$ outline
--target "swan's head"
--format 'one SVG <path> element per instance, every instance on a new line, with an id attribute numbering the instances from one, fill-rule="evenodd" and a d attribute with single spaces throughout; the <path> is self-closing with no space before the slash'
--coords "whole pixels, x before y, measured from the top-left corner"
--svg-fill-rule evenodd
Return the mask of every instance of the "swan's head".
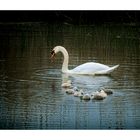
<path id="1" fill-rule="evenodd" d="M 54 55 L 60 51 L 60 46 L 56 46 L 56 48 L 55 46 L 51 52 L 51 59 L 52 59 L 56 56 Z"/>

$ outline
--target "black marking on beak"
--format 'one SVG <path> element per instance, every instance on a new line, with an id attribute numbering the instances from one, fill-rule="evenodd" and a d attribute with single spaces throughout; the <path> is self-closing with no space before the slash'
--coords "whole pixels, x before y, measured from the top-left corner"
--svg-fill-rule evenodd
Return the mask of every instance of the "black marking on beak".
<path id="1" fill-rule="evenodd" d="M 51 55 L 54 55 L 55 53 L 53 49 L 51 52 Z"/>
<path id="2" fill-rule="evenodd" d="M 55 56 L 55 51 L 53 49 L 51 52 L 51 59 L 53 60 Z"/>

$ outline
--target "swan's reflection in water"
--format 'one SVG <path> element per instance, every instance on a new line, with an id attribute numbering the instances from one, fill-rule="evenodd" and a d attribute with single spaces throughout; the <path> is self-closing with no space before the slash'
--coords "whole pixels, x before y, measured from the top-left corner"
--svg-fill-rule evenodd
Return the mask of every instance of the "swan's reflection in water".
<path id="1" fill-rule="evenodd" d="M 77 87 L 81 88 L 85 91 L 88 92 L 92 92 L 96 90 L 98 90 L 102 87 L 108 87 L 113 79 L 112 78 L 111 76 L 98 76 L 82 75 L 78 75 L 66 74 L 62 74 L 62 83 L 67 82 L 65 81 L 70 80 L 72 81 L 72 85 L 75 87 Z"/>

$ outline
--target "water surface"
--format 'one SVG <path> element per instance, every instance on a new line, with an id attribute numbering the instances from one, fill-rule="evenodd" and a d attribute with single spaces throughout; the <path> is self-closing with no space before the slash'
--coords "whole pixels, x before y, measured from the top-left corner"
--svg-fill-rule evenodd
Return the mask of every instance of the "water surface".
<path id="1" fill-rule="evenodd" d="M 114 24 L 104 25 L 82 26 L 63 24 L 59 24 L 31 23 L 10 23 L 8 24 L 0 24 L 0 129 L 140 129 L 140 112 L 139 108 L 140 104 L 140 78 L 139 74 L 140 66 L 140 55 L 139 57 L 140 47 L 139 29 L 137 26 L 119 25 Z M 92 61 L 102 63 L 111 66 L 118 64 L 121 66 L 109 76 L 77 76 L 71 75 L 69 76 L 61 73 L 61 69 L 63 58 L 61 54 L 57 54 L 55 61 L 51 64 L 50 57 L 50 51 L 57 45 L 62 45 L 67 49 L 70 56 L 69 68 L 73 68 L 83 63 Z M 98 90 L 102 87 L 113 89 L 114 94 L 109 96 L 104 101 L 83 101 L 78 98 L 66 94 L 64 89 L 61 86 L 62 82 L 67 79 L 71 80 L 74 86 L 81 88 L 89 94 L 96 90 Z"/>

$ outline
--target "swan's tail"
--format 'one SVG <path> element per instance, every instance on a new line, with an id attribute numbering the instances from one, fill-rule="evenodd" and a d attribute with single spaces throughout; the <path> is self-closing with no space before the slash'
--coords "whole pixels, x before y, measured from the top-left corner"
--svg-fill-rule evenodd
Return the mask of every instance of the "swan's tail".
<path id="1" fill-rule="evenodd" d="M 108 69 L 96 72 L 95 75 L 96 75 L 109 74 L 119 67 L 119 65 L 114 65 L 116 66 L 111 67 Z"/>

